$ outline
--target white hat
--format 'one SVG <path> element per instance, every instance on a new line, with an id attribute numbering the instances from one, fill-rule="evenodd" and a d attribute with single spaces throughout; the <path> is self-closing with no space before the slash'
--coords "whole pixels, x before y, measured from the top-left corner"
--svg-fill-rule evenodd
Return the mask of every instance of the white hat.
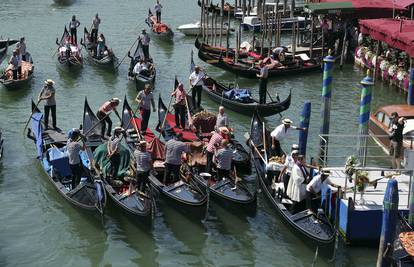
<path id="1" fill-rule="evenodd" d="M 54 83 L 54 81 L 50 79 L 48 79 L 43 82 L 47 85 L 53 85 Z"/>
<path id="2" fill-rule="evenodd" d="M 139 145 L 146 145 L 148 143 L 145 141 L 141 141 L 140 140 Z"/>
<path id="3" fill-rule="evenodd" d="M 286 118 L 282 120 L 282 123 L 285 124 L 292 124 L 293 123 L 292 120 L 291 120 L 287 118 Z"/>
<path id="4" fill-rule="evenodd" d="M 297 144 L 292 144 L 291 149 L 294 150 L 298 150 L 299 149 L 299 145 Z"/>
<path id="5" fill-rule="evenodd" d="M 295 154 L 299 154 L 299 150 L 292 150 L 291 155 Z"/>
<path id="6" fill-rule="evenodd" d="M 116 98 L 113 98 L 110 100 L 118 103 L 120 103 L 120 99 L 115 97 Z"/>
<path id="7" fill-rule="evenodd" d="M 125 130 L 121 127 L 119 126 L 117 126 L 113 129 L 116 133 L 116 131 L 121 131 L 121 132 Z"/>

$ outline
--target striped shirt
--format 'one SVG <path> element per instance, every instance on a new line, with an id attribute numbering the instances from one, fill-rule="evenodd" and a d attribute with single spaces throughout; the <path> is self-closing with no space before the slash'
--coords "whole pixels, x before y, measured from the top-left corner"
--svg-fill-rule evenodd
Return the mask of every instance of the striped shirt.
<path id="1" fill-rule="evenodd" d="M 10 62 L 8 63 L 12 65 L 12 69 L 15 70 L 17 69 L 19 64 L 19 60 L 18 56 L 12 56 L 9 61 Z"/>
<path id="2" fill-rule="evenodd" d="M 181 163 L 181 156 L 183 152 L 189 152 L 189 147 L 184 142 L 173 139 L 170 139 L 166 144 L 166 158 L 165 162 L 169 164 L 178 165 L 182 164 Z"/>
<path id="3" fill-rule="evenodd" d="M 212 137 L 211 137 L 206 149 L 208 152 L 213 153 L 216 145 L 220 145 L 223 138 L 221 134 L 216 132 L 217 133 L 214 133 Z"/>
<path id="4" fill-rule="evenodd" d="M 217 151 L 215 155 L 218 169 L 231 170 L 231 166 L 233 154 L 232 150 L 228 148 L 222 148 L 218 150 Z"/>
<path id="5" fill-rule="evenodd" d="M 106 114 L 113 110 L 114 110 L 114 106 L 113 108 L 111 101 L 106 101 L 99 109 L 99 111 L 104 112 Z"/>
<path id="6" fill-rule="evenodd" d="M 174 93 L 176 99 L 176 103 L 181 103 L 186 100 L 184 98 L 185 96 L 185 91 L 183 90 L 176 89 Z"/>
<path id="7" fill-rule="evenodd" d="M 229 121 L 227 116 L 228 115 L 224 114 L 219 113 L 217 116 L 216 125 L 217 128 L 222 127 L 227 127 L 229 125 Z"/>
<path id="8" fill-rule="evenodd" d="M 112 152 L 116 151 L 118 151 L 114 153 L 118 153 L 120 141 L 121 141 L 121 138 L 116 136 L 114 136 L 110 139 L 109 144 Z"/>
<path id="9" fill-rule="evenodd" d="M 139 37 L 139 38 L 141 41 L 142 45 L 149 46 L 150 42 L 150 37 L 146 32 L 145 34 L 141 34 Z"/>
<path id="10" fill-rule="evenodd" d="M 16 48 L 19 49 L 20 55 L 25 55 L 26 53 L 26 44 L 23 42 L 19 42 L 16 44 Z"/>
<path id="11" fill-rule="evenodd" d="M 148 152 L 143 152 L 139 150 L 135 150 L 134 153 L 134 155 L 136 163 L 136 167 L 138 172 L 146 172 L 150 170 L 151 168 L 151 163 L 152 159 L 150 153 Z"/>
<path id="12" fill-rule="evenodd" d="M 150 110 L 152 104 L 153 107 L 155 107 L 155 104 L 152 92 L 151 92 L 148 94 L 147 95 L 144 91 L 140 91 L 137 96 L 137 97 L 140 101 L 140 107 L 146 109 L 146 110 Z"/>
<path id="13" fill-rule="evenodd" d="M 268 77 L 268 68 L 265 64 L 264 66 L 260 68 L 260 71 L 261 79 L 267 79 Z"/>

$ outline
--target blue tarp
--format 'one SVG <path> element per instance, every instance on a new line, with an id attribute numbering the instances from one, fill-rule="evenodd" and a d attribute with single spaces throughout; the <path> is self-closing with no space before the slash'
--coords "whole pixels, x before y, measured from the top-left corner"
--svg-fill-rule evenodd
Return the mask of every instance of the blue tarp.
<path id="1" fill-rule="evenodd" d="M 54 169 L 58 171 L 62 176 L 66 177 L 71 175 L 71 169 L 70 171 L 69 161 L 67 153 L 61 151 L 60 149 L 56 148 L 50 148 L 48 151 L 49 156 L 49 160 Z"/>
<path id="2" fill-rule="evenodd" d="M 42 129 L 41 122 L 43 115 L 42 113 L 37 112 L 32 115 L 32 130 L 34 135 L 36 139 L 36 144 L 38 155 L 37 157 L 40 159 L 42 158 L 43 148 Z"/>
<path id="3" fill-rule="evenodd" d="M 253 101 L 253 97 L 252 99 L 251 93 L 249 89 L 232 89 L 224 93 L 224 96 L 229 99 L 244 103 L 252 103 Z"/>

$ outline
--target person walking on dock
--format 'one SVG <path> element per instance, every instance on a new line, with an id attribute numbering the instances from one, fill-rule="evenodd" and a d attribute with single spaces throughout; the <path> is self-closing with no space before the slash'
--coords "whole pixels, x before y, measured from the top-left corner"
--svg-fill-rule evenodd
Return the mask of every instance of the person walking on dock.
<path id="1" fill-rule="evenodd" d="M 259 103 L 262 104 L 266 104 L 267 85 L 268 77 L 268 68 L 266 64 L 262 61 L 260 61 L 259 64 L 260 69 L 260 73 L 255 75 L 259 78 Z"/>
<path id="2" fill-rule="evenodd" d="M 153 112 L 156 112 L 154 97 L 153 98 L 153 93 L 151 92 L 151 88 L 149 84 L 146 84 L 144 90 L 140 91 L 136 97 L 136 99 L 135 99 L 139 106 L 142 120 L 141 122 L 140 129 L 141 133 L 145 135 L 150 117 L 151 111 L 151 104 L 153 108 Z"/>
<path id="3" fill-rule="evenodd" d="M 81 134 L 79 129 L 74 129 L 72 132 L 71 137 L 68 141 L 68 143 L 66 147 L 68 154 L 69 165 L 72 175 L 72 190 L 74 190 L 79 184 L 81 179 L 82 173 L 82 166 L 79 152 L 86 149 L 85 143 L 84 142 L 82 146 L 78 140 L 80 136 L 83 141 L 85 137 Z"/>
<path id="4" fill-rule="evenodd" d="M 155 5 L 154 8 L 156 15 L 157 23 L 161 23 L 161 11 L 163 7 L 159 2 L 158 0 L 157 0 Z"/>
<path id="5" fill-rule="evenodd" d="M 190 153 L 190 146 L 182 141 L 182 133 L 177 133 L 176 138 L 171 139 L 166 143 L 165 150 L 165 163 L 164 182 L 165 184 L 170 183 L 174 183 L 180 180 L 181 157 L 183 153 Z"/>
<path id="6" fill-rule="evenodd" d="M 391 113 L 392 118 L 392 122 L 390 130 L 389 128 L 390 136 L 390 148 L 389 152 L 392 157 L 392 168 L 397 169 L 401 168 L 401 159 L 403 143 L 403 132 L 405 124 L 405 118 L 403 117 L 399 117 L 398 113 L 396 112 Z"/>
<path id="7" fill-rule="evenodd" d="M 71 36 L 72 44 L 77 45 L 77 29 L 80 25 L 80 22 L 77 20 L 75 15 L 73 15 L 71 20 L 69 24 L 70 32 Z"/>
<path id="8" fill-rule="evenodd" d="M 97 12 L 93 20 L 92 25 L 91 36 L 91 40 L 93 43 L 97 43 L 98 38 L 98 34 L 99 26 L 101 22 L 101 20 L 98 14 Z"/>
<path id="9" fill-rule="evenodd" d="M 104 103 L 99 109 L 96 115 L 101 122 L 102 123 L 101 134 L 101 135 L 103 139 L 107 139 L 105 135 L 106 124 L 108 124 L 107 135 L 109 138 L 111 135 L 112 121 L 109 116 L 110 112 L 113 110 L 120 119 L 120 116 L 116 108 L 119 105 L 120 101 L 118 98 L 112 98 Z"/>
<path id="10" fill-rule="evenodd" d="M 150 60 L 149 52 L 149 48 L 150 42 L 151 41 L 150 37 L 147 33 L 145 29 L 143 29 L 142 32 L 139 37 L 138 37 L 141 42 L 144 55 L 144 59 L 146 60 Z"/>
<path id="11" fill-rule="evenodd" d="M 45 129 L 48 129 L 49 121 L 49 114 L 51 110 L 52 115 L 53 129 L 57 129 L 56 109 L 55 90 L 54 86 L 54 81 L 50 79 L 46 79 L 48 80 L 44 81 L 44 86 L 39 94 L 38 99 L 38 101 L 45 100 L 44 111 L 45 115 L 44 119 Z"/>
<path id="12" fill-rule="evenodd" d="M 190 85 L 192 92 L 192 101 L 194 110 L 199 109 L 201 106 L 201 99 L 202 87 L 204 84 L 203 80 L 205 76 L 205 73 L 201 70 L 199 66 L 195 66 L 194 70 L 189 77 Z M 196 102 L 196 98 L 197 96 L 197 100 Z"/>
<path id="13" fill-rule="evenodd" d="M 287 137 L 292 131 L 293 130 L 302 130 L 304 131 L 308 129 L 304 128 L 294 126 L 291 126 L 292 122 L 290 119 L 286 118 L 282 120 L 282 124 L 281 124 L 274 129 L 271 133 L 272 143 L 272 155 L 281 156 L 284 154 L 282 149 L 281 146 L 280 141 Z"/>

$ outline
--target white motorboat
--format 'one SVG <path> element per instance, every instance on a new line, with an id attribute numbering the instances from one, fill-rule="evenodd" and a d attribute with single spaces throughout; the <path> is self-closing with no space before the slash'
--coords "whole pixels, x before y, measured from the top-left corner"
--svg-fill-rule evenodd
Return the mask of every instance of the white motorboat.
<path id="1" fill-rule="evenodd" d="M 178 27 L 177 30 L 178 30 L 184 34 L 190 36 L 195 36 L 200 34 L 201 32 L 201 23 L 199 22 L 194 22 L 196 23 L 185 24 Z M 212 29 L 210 26 L 208 29 L 208 33 L 206 33 L 210 35 L 214 34 L 219 35 L 220 33 L 220 26 L 218 25 L 216 25 L 215 29 Z M 227 27 L 226 23 L 223 27 L 222 34 L 225 35 L 227 34 Z M 230 29 L 230 32 L 234 32 L 234 29 Z"/>

